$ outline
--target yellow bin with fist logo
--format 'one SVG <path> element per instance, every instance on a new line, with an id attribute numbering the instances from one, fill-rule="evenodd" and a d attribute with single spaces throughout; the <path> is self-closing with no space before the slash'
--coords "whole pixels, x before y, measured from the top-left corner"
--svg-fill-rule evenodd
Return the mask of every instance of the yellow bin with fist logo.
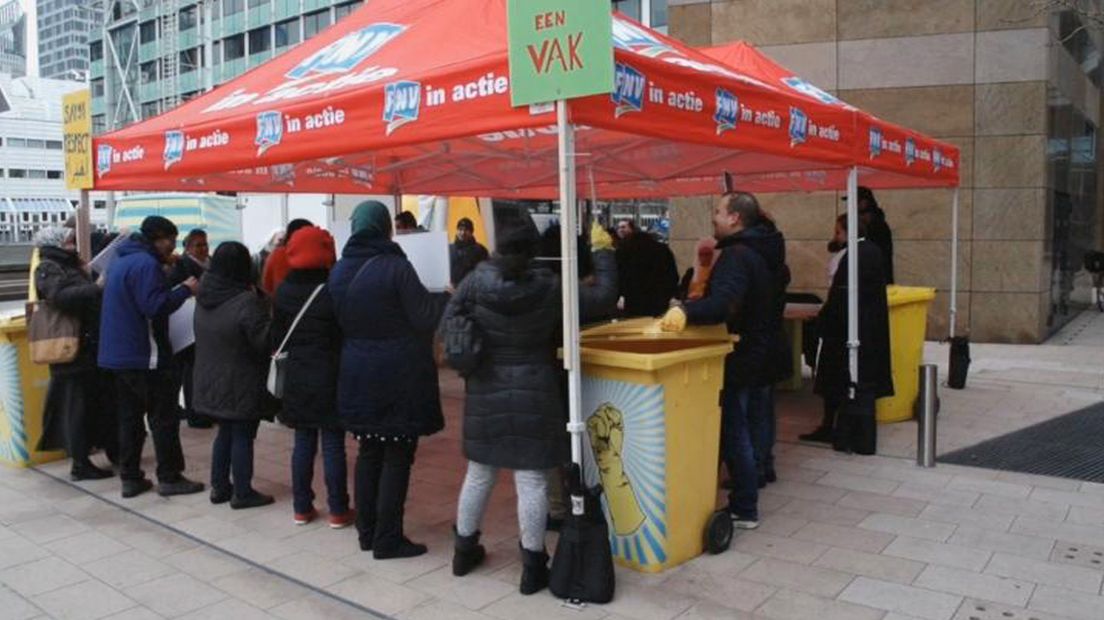
<path id="1" fill-rule="evenodd" d="M 619 564 L 651 574 L 678 565 L 703 553 L 707 529 L 716 509 L 720 420 L 719 393 L 723 384 L 724 358 L 732 349 L 732 340 L 724 326 L 694 327 L 679 333 L 658 333 L 655 319 L 636 319 L 597 326 L 583 331 L 581 354 L 584 374 L 582 392 L 587 447 L 586 472 L 588 484 L 601 483 L 614 558 Z"/>

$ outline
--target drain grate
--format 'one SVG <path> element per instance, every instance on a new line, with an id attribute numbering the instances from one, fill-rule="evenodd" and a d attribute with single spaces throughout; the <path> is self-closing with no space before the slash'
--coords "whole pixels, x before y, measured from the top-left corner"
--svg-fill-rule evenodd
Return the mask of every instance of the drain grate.
<path id="1" fill-rule="evenodd" d="M 1060 563 L 1099 570 L 1104 569 L 1104 547 L 1059 541 L 1051 555 L 1051 562 Z"/>
<path id="2" fill-rule="evenodd" d="M 974 599 L 966 599 L 955 616 L 953 620 L 1064 620 L 1058 617 L 1021 608 Z"/>
<path id="3" fill-rule="evenodd" d="M 1052 476 L 1104 483 L 1104 450 L 1100 450 L 1100 438 L 1104 436 L 1104 402 L 942 456 L 939 462 L 1031 474 Z"/>

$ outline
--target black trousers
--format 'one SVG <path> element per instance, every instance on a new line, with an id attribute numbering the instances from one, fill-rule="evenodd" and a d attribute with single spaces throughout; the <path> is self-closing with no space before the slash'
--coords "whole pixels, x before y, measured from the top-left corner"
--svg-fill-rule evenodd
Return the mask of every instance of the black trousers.
<path id="1" fill-rule="evenodd" d="M 260 420 L 239 421 L 219 420 L 217 436 L 213 442 L 211 476 L 211 486 L 213 490 L 223 493 L 232 490 L 235 497 L 245 499 L 255 492 L 252 486 L 254 463 L 254 443 L 259 427 Z"/>
<path id="2" fill-rule="evenodd" d="M 74 468 L 89 462 L 90 442 L 90 422 L 97 404 L 95 400 L 95 390 L 96 368 L 72 368 L 51 366 L 49 383 L 46 395 L 43 434 L 37 446 L 38 450 L 66 450 L 73 463 Z"/>
<path id="3" fill-rule="evenodd" d="M 373 550 L 387 551 L 397 547 L 404 541 L 403 520 L 411 470 L 417 447 L 417 440 L 403 441 L 388 441 L 364 438 L 359 440 L 359 447 L 355 473 L 354 489 L 357 531 L 363 542 L 372 541 Z"/>
<path id="4" fill-rule="evenodd" d="M 190 420 L 195 419 L 197 415 L 193 408 L 193 375 L 195 356 L 195 347 L 193 345 L 183 349 L 174 355 L 173 361 L 180 384 L 183 390 L 186 417 Z"/>
<path id="5" fill-rule="evenodd" d="M 145 420 L 147 420 L 152 437 L 157 461 L 157 479 L 163 483 L 178 482 L 184 469 L 184 458 L 179 436 L 179 421 L 176 409 L 176 380 L 171 370 L 115 371 L 119 425 L 120 478 L 125 481 L 142 479 L 144 474 L 140 467 L 142 452 L 146 436 Z"/>

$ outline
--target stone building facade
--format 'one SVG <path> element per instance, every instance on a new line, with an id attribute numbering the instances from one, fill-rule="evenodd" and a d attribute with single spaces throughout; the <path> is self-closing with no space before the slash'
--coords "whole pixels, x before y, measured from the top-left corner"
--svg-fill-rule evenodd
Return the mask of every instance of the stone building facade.
<path id="1" fill-rule="evenodd" d="M 1101 54 L 1104 42 L 1095 19 L 1100 8 L 1086 1 L 1087 12 L 1070 11 L 1026 0 L 670 0 L 669 33 L 698 47 L 745 39 L 808 80 L 873 113 L 957 145 L 962 153 L 958 328 L 979 342 L 1042 342 L 1087 303 L 1089 282 L 1081 266 L 1083 252 L 1101 247 L 1101 198 L 1097 133 L 1101 114 Z M 928 338 L 947 336 L 952 192 L 943 189 L 876 192 L 894 233 L 896 273 L 899 284 L 936 287 L 938 294 L 929 317 Z M 844 212 L 839 192 L 763 196 L 763 201 L 787 235 L 794 291 L 826 292 L 826 245 L 836 214 Z M 682 266 L 691 263 L 695 240 L 710 233 L 709 200 L 677 199 L 672 210 L 672 242 Z"/>

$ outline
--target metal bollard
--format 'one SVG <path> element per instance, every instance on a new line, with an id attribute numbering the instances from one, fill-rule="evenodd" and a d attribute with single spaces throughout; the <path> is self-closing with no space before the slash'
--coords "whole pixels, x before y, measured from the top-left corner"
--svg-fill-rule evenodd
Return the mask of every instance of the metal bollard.
<path id="1" fill-rule="evenodd" d="M 918 425 L 917 466 L 930 468 L 935 466 L 937 439 L 938 380 L 937 375 L 937 366 L 932 364 L 924 364 L 919 367 L 919 403 L 917 419 Z"/>

